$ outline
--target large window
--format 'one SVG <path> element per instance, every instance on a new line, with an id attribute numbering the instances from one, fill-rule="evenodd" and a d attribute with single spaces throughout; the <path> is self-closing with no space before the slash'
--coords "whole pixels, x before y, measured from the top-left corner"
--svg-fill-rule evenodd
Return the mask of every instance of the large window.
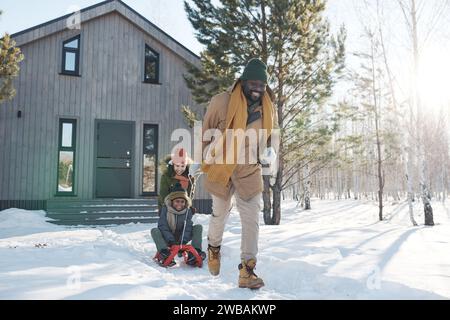
<path id="1" fill-rule="evenodd" d="M 57 181 L 57 195 L 74 195 L 75 162 L 76 130 L 76 119 L 60 119 L 59 123 L 58 156 Z"/>
<path id="2" fill-rule="evenodd" d="M 151 195 L 156 194 L 157 190 L 156 184 L 157 182 L 157 166 L 158 136 L 158 126 L 150 124 L 144 124 L 143 133 L 143 189 L 142 191 L 144 195 Z"/>
<path id="3" fill-rule="evenodd" d="M 63 42 L 62 70 L 62 74 L 75 75 L 79 75 L 80 48 L 80 35 Z"/>
<path id="4" fill-rule="evenodd" d="M 158 84 L 159 82 L 159 54 L 147 45 L 145 45 L 145 65 L 144 82 Z"/>

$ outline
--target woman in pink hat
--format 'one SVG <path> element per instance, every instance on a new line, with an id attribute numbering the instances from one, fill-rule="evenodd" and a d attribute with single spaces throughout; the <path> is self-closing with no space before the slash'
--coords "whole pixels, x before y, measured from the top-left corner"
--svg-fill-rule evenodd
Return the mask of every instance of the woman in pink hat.
<path id="1" fill-rule="evenodd" d="M 160 169 L 162 173 L 160 184 L 158 200 L 158 206 L 160 211 L 165 202 L 165 197 L 169 194 L 171 190 L 178 182 L 185 191 L 190 195 L 195 182 L 193 177 L 189 177 L 189 168 L 192 162 L 184 148 L 177 148 L 175 152 L 165 157 L 161 162 Z"/>

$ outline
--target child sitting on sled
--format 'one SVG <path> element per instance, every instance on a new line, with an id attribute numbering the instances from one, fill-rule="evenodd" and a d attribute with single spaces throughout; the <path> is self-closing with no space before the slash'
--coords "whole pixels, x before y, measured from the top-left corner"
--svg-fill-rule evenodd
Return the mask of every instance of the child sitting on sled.
<path id="1" fill-rule="evenodd" d="M 159 263 L 163 264 L 166 259 L 170 256 L 170 250 L 173 245 L 187 245 L 192 239 L 192 248 L 193 246 L 203 261 L 207 255 L 202 250 L 202 225 L 193 225 L 192 217 L 194 213 L 191 207 L 191 200 L 179 183 L 176 183 L 174 187 L 165 199 L 158 222 L 158 227 L 151 230 L 151 235 L 156 245 L 159 255 Z M 196 257 L 189 251 L 186 263 L 193 266 L 197 265 Z M 173 259 L 168 266 L 176 265 Z"/>

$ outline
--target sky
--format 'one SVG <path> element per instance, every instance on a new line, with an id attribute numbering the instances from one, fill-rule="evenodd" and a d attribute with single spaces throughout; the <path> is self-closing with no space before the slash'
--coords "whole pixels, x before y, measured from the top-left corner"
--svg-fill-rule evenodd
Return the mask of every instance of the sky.
<path id="1" fill-rule="evenodd" d="M 74 11 L 77 7 L 81 9 L 100 2 L 100 0 L 41 0 L 37 1 L 21 0 L 0 0 L 0 9 L 4 12 L 0 17 L 0 34 L 7 32 L 11 34 L 53 19 Z M 124 2 L 174 38 L 179 42 L 192 51 L 197 54 L 202 50 L 202 45 L 198 43 L 194 36 L 194 31 L 185 14 L 182 0 L 124 0 Z"/>

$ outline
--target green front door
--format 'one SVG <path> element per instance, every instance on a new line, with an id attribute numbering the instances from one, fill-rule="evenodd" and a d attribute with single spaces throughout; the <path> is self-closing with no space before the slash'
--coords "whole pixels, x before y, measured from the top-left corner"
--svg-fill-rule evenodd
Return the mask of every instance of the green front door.
<path id="1" fill-rule="evenodd" d="M 95 195 L 98 198 L 131 198 L 133 194 L 132 190 L 133 182 L 133 170 L 134 166 L 133 159 L 133 151 L 134 123 L 122 121 L 108 121 L 96 120 L 96 154 Z"/>

